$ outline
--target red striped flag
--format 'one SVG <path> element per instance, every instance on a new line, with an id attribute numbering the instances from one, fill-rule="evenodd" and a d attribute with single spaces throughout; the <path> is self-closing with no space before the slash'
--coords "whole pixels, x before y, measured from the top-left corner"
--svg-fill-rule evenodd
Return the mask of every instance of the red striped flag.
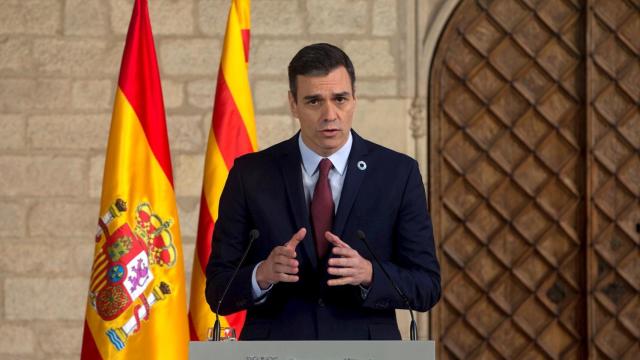
<path id="1" fill-rule="evenodd" d="M 87 304 L 81 355 L 81 359 L 186 359 L 188 355 L 188 330 L 184 266 L 179 224 L 174 192 L 172 170 L 161 87 L 146 0 L 136 0 L 127 36 L 116 94 L 106 155 L 99 217 L 95 243 L 94 257 Z"/>
<path id="2" fill-rule="evenodd" d="M 211 250 L 211 240 L 215 222 L 217 220 L 219 199 L 230 169 L 236 157 L 257 150 L 257 145 L 253 107 L 248 75 L 248 68 L 250 33 L 250 0 L 233 0 L 229 13 L 217 83 L 211 129 L 209 133 L 200 208 L 199 223 L 192 275 L 189 320 L 191 340 L 206 340 L 208 328 L 212 327 L 215 317 L 205 299 L 205 285 L 206 281 L 205 270 Z M 222 317 L 221 326 L 233 326 L 239 335 L 244 322 L 245 311 Z"/>

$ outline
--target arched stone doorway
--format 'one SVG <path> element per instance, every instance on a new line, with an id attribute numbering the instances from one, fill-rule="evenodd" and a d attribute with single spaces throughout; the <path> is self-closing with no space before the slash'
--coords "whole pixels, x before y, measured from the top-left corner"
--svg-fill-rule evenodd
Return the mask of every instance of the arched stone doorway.
<path id="1" fill-rule="evenodd" d="M 640 1 L 623 0 L 466 0 L 443 5 L 453 11 L 438 39 L 428 77 L 428 188 L 443 274 L 443 298 L 431 315 L 431 337 L 437 339 L 440 358 L 601 358 L 633 358 L 640 354 L 640 94 Z"/>

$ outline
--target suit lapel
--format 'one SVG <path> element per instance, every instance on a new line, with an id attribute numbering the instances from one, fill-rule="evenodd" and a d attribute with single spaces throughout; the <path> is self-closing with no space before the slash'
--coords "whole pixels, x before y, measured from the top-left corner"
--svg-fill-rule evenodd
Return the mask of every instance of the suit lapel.
<path id="1" fill-rule="evenodd" d="M 288 201 L 294 217 L 295 227 L 295 231 L 304 226 L 307 230 L 307 234 L 302 242 L 304 252 L 315 270 L 317 266 L 317 256 L 313 240 L 311 227 L 309 217 L 309 210 L 306 204 L 302 182 L 301 157 L 298 142 L 298 133 L 287 142 L 286 150 L 279 159 L 281 172 L 285 183 Z"/>
<path id="2" fill-rule="evenodd" d="M 353 143 L 347 164 L 347 171 L 342 190 L 338 209 L 334 221 L 333 232 L 345 242 L 343 231 L 347 220 L 359 191 L 363 179 L 366 173 L 366 158 L 367 150 L 366 145 L 363 139 L 352 130 L 353 139 Z"/>

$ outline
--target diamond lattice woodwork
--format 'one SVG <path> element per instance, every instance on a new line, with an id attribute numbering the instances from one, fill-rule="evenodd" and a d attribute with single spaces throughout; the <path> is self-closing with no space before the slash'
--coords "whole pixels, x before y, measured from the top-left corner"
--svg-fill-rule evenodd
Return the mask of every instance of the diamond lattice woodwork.
<path id="1" fill-rule="evenodd" d="M 640 328 L 640 259 L 638 235 L 640 188 L 640 1 L 610 0 L 595 1 L 573 0 L 467 0 L 460 3 L 442 36 L 435 56 L 430 85 L 430 198 L 442 267 L 443 298 L 434 313 L 434 326 L 441 358 L 583 358 L 587 356 L 615 358 L 638 355 Z"/>
<path id="2" fill-rule="evenodd" d="M 588 17 L 588 78 L 590 86 L 588 90 L 589 157 L 589 187 L 591 196 L 589 200 L 589 285 L 588 310 L 590 321 L 589 331 L 592 353 L 598 358 L 625 359 L 640 359 L 640 265 L 640 45 L 640 1 L 601 0 L 591 2 Z"/>

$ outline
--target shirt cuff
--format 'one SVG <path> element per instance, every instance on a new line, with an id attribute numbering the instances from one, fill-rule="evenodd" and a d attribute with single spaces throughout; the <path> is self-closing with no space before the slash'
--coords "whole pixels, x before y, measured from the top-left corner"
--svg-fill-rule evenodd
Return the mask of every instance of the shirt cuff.
<path id="1" fill-rule="evenodd" d="M 272 283 L 267 289 L 261 289 L 257 282 L 256 275 L 258 266 L 263 262 L 261 261 L 254 267 L 251 278 L 252 286 L 253 299 L 258 300 L 255 304 L 260 304 L 266 300 L 266 296 L 265 295 L 272 289 L 273 285 Z"/>

